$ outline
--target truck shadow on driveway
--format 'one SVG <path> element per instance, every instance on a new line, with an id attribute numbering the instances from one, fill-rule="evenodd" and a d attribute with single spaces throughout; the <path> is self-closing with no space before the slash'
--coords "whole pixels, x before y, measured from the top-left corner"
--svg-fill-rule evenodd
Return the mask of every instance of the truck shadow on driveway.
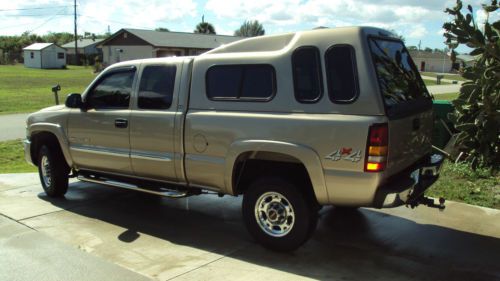
<path id="1" fill-rule="evenodd" d="M 100 223 L 104 222 L 122 228 L 122 232 L 108 239 L 92 224 L 69 220 L 58 226 L 71 238 L 72 232 L 91 232 L 105 242 L 100 250 L 104 252 L 107 244 L 113 244 L 113 251 L 119 251 L 121 256 L 127 251 L 140 251 L 142 255 L 147 257 L 150 250 L 156 253 L 165 246 L 166 253 L 171 251 L 177 255 L 182 254 L 186 246 L 231 258 L 242 262 L 232 265 L 222 259 L 198 269 L 200 275 L 205 271 L 243 278 L 247 273 L 251 278 L 256 271 L 276 270 L 314 279 L 379 280 L 500 280 L 500 239 L 462 231 L 443 226 L 420 224 L 405 218 L 368 209 L 345 211 L 329 207 L 322 208 L 318 226 L 311 240 L 293 253 L 277 253 L 266 250 L 252 241 L 243 224 L 241 214 L 241 198 L 205 195 L 181 199 L 166 199 L 136 192 L 79 183 L 72 183 L 66 198 L 59 199 L 48 198 L 42 192 L 38 197 L 77 215 L 93 219 Z M 151 236 L 162 240 L 147 245 L 133 246 L 143 236 Z M 168 271 L 168 263 L 173 261 L 158 260 Z M 55 217 L 50 222 L 57 225 Z M 140 268 L 133 269 L 140 272 Z"/>

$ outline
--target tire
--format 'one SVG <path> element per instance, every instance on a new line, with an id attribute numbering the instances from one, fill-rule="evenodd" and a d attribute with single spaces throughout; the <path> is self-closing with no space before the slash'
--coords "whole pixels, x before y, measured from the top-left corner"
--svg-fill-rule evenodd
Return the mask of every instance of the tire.
<path id="1" fill-rule="evenodd" d="M 273 177 L 265 177 L 257 180 L 251 184 L 244 195 L 242 207 L 243 217 L 247 229 L 257 242 L 269 249 L 276 251 L 292 251 L 298 248 L 308 240 L 316 227 L 318 217 L 317 210 L 312 202 L 308 202 L 307 196 L 302 193 L 297 186 L 281 178 Z"/>
<path id="2" fill-rule="evenodd" d="M 38 168 L 40 180 L 45 193 L 50 197 L 62 197 L 66 193 L 68 188 L 69 168 L 58 146 L 52 145 L 42 145 L 38 154 Z"/>

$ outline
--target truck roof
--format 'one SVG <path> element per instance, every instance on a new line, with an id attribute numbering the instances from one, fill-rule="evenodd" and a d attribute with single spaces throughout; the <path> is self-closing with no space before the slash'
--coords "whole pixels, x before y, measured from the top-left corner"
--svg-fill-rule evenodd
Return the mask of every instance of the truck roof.
<path id="1" fill-rule="evenodd" d="M 201 55 L 201 56 L 213 54 L 235 53 L 250 52 L 269 52 L 282 50 L 287 48 L 287 46 L 291 45 L 301 37 L 305 36 L 313 38 L 335 38 L 340 39 L 340 37 L 357 37 L 361 34 L 397 38 L 395 35 L 388 31 L 383 29 L 372 27 L 362 27 L 351 27 L 325 28 L 274 35 L 259 36 L 241 40 L 216 48 Z"/>

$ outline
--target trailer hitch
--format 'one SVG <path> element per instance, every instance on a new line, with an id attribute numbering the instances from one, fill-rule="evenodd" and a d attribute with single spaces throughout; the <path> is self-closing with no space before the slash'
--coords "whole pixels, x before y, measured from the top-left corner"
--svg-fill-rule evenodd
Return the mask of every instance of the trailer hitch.
<path id="1" fill-rule="evenodd" d="M 406 206 L 411 208 L 413 209 L 419 205 L 421 204 L 431 208 L 436 208 L 442 211 L 445 209 L 445 198 L 441 197 L 438 200 L 438 204 L 435 203 L 435 199 L 421 195 L 417 198 L 408 202 Z"/>

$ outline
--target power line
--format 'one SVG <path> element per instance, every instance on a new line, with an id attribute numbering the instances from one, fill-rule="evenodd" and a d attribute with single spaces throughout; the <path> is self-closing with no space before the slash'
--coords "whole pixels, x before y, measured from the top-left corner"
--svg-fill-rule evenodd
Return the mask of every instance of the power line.
<path id="1" fill-rule="evenodd" d="M 44 17 L 51 16 L 54 14 L 52 13 L 50 14 L 34 14 L 16 15 L 1 15 L 0 18 L 3 17 Z M 67 13 L 65 14 L 58 14 L 61 15 L 73 15 L 73 13 Z"/>
<path id="2" fill-rule="evenodd" d="M 27 8 L 9 9 L 0 9 L 0 12 L 9 11 L 17 11 L 32 10 L 36 10 L 51 9 L 63 7 L 70 7 L 73 5 L 64 5 L 62 6 L 57 6 L 45 7 Z"/>
<path id="3" fill-rule="evenodd" d="M 30 30 L 29 29 L 29 33 L 30 33 L 41 27 L 47 23 L 52 20 L 56 17 L 61 15 L 62 14 L 58 14 L 64 9 L 59 10 L 56 14 L 55 14 L 51 17 L 35 28 Z"/>

